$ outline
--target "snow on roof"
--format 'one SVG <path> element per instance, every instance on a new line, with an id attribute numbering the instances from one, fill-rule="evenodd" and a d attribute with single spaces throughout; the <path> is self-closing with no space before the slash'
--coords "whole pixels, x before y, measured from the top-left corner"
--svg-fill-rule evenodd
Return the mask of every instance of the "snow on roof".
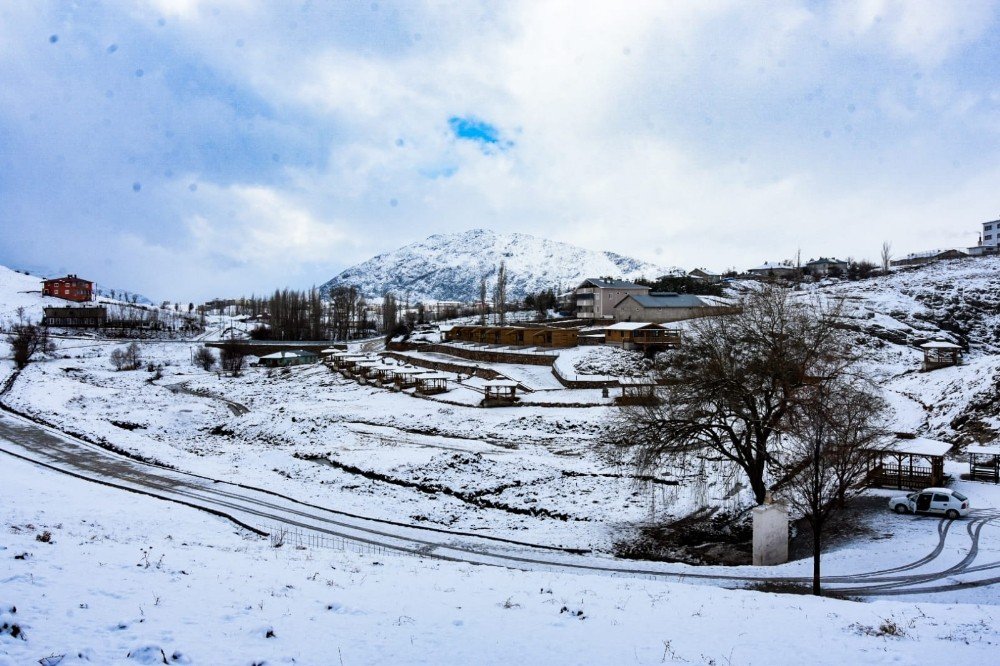
<path id="1" fill-rule="evenodd" d="M 647 287 L 630 282 L 615 279 L 609 280 L 594 278 L 589 278 L 583 281 L 582 286 L 586 286 L 588 285 L 600 288 L 635 289 L 646 289 Z"/>
<path id="2" fill-rule="evenodd" d="M 925 258 L 932 258 L 945 253 L 953 251 L 964 254 L 969 254 L 968 250 L 964 248 L 955 248 L 938 249 L 918 252 L 908 254 L 901 260 L 909 260 Z"/>
<path id="3" fill-rule="evenodd" d="M 619 322 L 612 325 L 605 327 L 605 330 L 623 330 L 628 331 L 635 330 L 647 327 L 657 327 L 656 324 L 645 322 Z"/>
<path id="4" fill-rule="evenodd" d="M 442 373 L 432 373 L 423 374 L 418 377 L 419 380 L 444 380 L 451 379 L 449 375 Z"/>
<path id="5" fill-rule="evenodd" d="M 833 258 L 829 258 L 821 257 L 814 260 L 810 260 L 807 264 L 807 266 L 826 264 L 846 264 L 849 262 Z"/>
<path id="6" fill-rule="evenodd" d="M 1000 457 L 1000 445 L 991 445 L 987 446 L 977 445 L 971 445 L 967 447 L 967 453 L 972 454 L 995 455 Z"/>
<path id="7" fill-rule="evenodd" d="M 323 349 L 320 353 L 326 355 L 334 355 L 347 353 L 341 350 L 334 348 Z"/>
<path id="8" fill-rule="evenodd" d="M 509 380 L 499 380 L 496 379 L 492 380 L 484 381 L 483 385 L 489 387 L 500 387 L 513 388 L 518 386 L 517 382 Z"/>
<path id="9" fill-rule="evenodd" d="M 942 341 L 932 341 L 920 345 L 920 348 L 925 349 L 961 349 L 961 346 L 953 343 Z"/>
<path id="10" fill-rule="evenodd" d="M 274 359 L 297 358 L 304 356 L 314 356 L 313 352 L 299 351 L 281 351 L 259 357 L 263 359 Z"/>
<path id="11" fill-rule="evenodd" d="M 747 270 L 750 271 L 759 271 L 782 270 L 791 270 L 794 268 L 790 263 L 776 262 L 765 262 L 759 266 Z"/>
<path id="12" fill-rule="evenodd" d="M 633 299 L 645 308 L 679 308 L 702 307 L 706 304 L 697 297 L 689 294 L 667 293 L 656 293 L 645 295 L 634 295 L 627 297 Z"/>
<path id="13" fill-rule="evenodd" d="M 654 377 L 622 377 L 618 380 L 620 385 L 625 386 L 625 385 L 636 386 L 653 386 L 658 385 Z"/>
<path id="14" fill-rule="evenodd" d="M 696 268 L 690 271 L 689 275 L 696 273 L 696 272 L 704 275 L 711 276 L 721 277 L 720 273 L 709 270 L 702 268 Z"/>
<path id="15" fill-rule="evenodd" d="M 909 454 L 921 456 L 944 456 L 952 447 L 951 443 L 920 437 L 910 439 L 906 438 L 899 438 L 885 448 L 885 451 L 894 453 Z"/>
<path id="16" fill-rule="evenodd" d="M 446 332 L 451 331 L 454 327 L 455 329 L 455 325 L 440 325 L 438 328 L 440 332 Z"/>

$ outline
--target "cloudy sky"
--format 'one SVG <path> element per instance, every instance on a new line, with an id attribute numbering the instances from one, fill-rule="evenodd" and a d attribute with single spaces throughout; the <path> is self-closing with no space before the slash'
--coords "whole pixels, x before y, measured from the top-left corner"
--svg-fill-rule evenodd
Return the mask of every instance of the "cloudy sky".
<path id="1" fill-rule="evenodd" d="M 876 257 L 882 240 L 891 240 L 896 253 L 975 243 L 980 222 L 1000 216 L 1000 15 L 997 3 L 870 0 L 852 3 L 714 1 L 641 3 L 589 2 L 258 2 L 251 0 L 108 1 L 104 2 L 4 2 L 0 12 L 0 264 L 76 273 L 158 298 L 188 300 L 319 284 L 353 263 L 429 235 L 478 227 L 525 232 L 681 267 L 743 267 L 795 254 Z"/>

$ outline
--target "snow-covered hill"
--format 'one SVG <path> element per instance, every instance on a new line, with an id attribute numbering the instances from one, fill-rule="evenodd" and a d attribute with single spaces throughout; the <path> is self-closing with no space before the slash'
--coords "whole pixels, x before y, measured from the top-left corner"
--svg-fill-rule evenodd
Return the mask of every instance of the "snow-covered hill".
<path id="1" fill-rule="evenodd" d="M 940 262 L 858 282 L 839 282 L 817 287 L 820 293 L 847 298 L 849 306 L 854 310 L 859 328 L 876 339 L 904 345 L 915 345 L 930 339 L 948 339 L 967 344 L 974 354 L 1000 352 L 1000 256 L 993 256 Z"/>
<path id="2" fill-rule="evenodd" d="M 389 291 L 401 295 L 409 291 L 411 300 L 450 300 L 471 301 L 477 298 L 481 278 L 485 275 L 492 286 L 497 266 L 501 260 L 506 262 L 508 274 L 508 297 L 514 299 L 549 288 L 567 290 L 589 277 L 609 276 L 622 279 L 653 278 L 679 269 L 662 267 L 610 252 L 599 252 L 519 233 L 500 234 L 487 230 L 477 229 L 459 233 L 434 235 L 424 240 L 378 256 L 346 270 L 323 285 L 323 293 L 336 286 L 356 286 L 368 297 L 378 297 Z"/>

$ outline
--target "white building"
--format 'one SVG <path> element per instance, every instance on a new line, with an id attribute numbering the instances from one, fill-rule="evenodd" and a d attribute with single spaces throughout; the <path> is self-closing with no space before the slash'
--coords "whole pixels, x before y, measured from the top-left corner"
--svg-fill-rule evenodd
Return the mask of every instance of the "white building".
<path id="1" fill-rule="evenodd" d="M 576 288 L 574 295 L 576 302 L 576 316 L 585 319 L 610 319 L 614 317 L 614 306 L 630 295 L 647 295 L 651 288 L 620 280 L 588 279 Z"/>
<path id="2" fill-rule="evenodd" d="M 983 223 L 982 242 L 982 246 L 997 247 L 1000 243 L 1000 219 L 999 219 Z"/>

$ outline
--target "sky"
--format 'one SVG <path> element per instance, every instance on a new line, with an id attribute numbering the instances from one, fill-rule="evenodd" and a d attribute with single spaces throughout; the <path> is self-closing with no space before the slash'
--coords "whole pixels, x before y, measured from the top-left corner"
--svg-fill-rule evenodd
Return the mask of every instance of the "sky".
<path id="1" fill-rule="evenodd" d="M 829 4 L 793 1 L 601 2 L 260 2 L 253 0 L 66 1 L 0 3 L 0 265 L 82 275 L 105 284 L 179 302 L 318 285 L 355 263 L 433 234 L 481 228 L 530 234 L 636 257 L 666 266 L 742 268 L 795 256 L 877 258 L 883 240 L 896 253 L 975 244 L 982 222 L 1000 217 L 1000 10 L 996 2 L 862 0 Z"/>

